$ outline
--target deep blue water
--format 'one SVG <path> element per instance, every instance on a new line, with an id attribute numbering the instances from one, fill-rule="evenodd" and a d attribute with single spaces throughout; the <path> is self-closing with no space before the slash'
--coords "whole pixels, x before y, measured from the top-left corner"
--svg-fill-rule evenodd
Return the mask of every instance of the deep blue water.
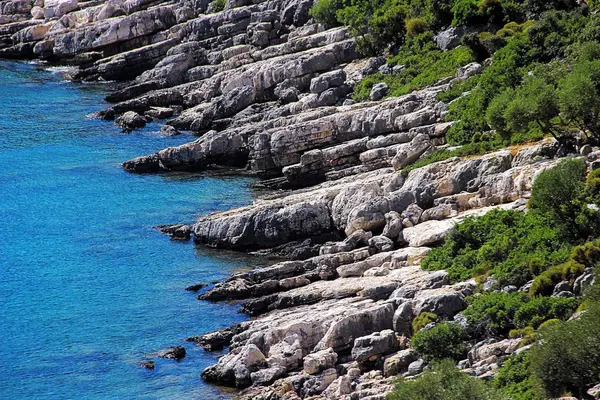
<path id="1" fill-rule="evenodd" d="M 196 300 L 194 294 L 183 290 L 189 284 L 221 279 L 250 261 L 222 252 L 207 252 L 188 243 L 174 242 L 151 227 L 158 224 L 193 221 L 197 215 L 251 202 L 253 196 L 249 180 L 244 178 L 217 178 L 186 174 L 164 175 L 134 175 L 122 171 L 119 163 L 129 158 L 188 141 L 190 137 L 161 138 L 156 123 L 129 135 L 122 134 L 112 123 L 88 118 L 89 114 L 106 106 L 102 100 L 108 88 L 96 85 L 78 85 L 66 82 L 57 74 L 33 65 L 0 61 L 0 399 L 212 399 L 225 397 L 224 391 L 204 384 L 199 377 L 200 370 L 216 361 L 216 357 L 182 341 L 186 337 L 218 329 L 242 320 L 234 305 L 205 303 Z M 139 368 L 136 363 L 154 351 L 184 343 L 189 355 L 182 361 L 158 360 L 154 372 Z"/>

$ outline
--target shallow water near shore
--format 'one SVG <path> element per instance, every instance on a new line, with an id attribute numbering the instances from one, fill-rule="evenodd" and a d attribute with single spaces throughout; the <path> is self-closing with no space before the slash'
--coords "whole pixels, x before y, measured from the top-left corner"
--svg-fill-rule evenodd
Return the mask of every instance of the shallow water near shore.
<path id="1" fill-rule="evenodd" d="M 249 178 L 220 178 L 186 174 L 158 175 L 134 175 L 122 171 L 119 163 L 129 158 L 190 141 L 190 136 L 168 138 L 158 135 L 159 125 L 151 124 L 142 130 L 124 136 L 112 123 L 88 118 L 89 114 L 105 107 L 106 86 L 73 84 L 64 81 L 59 75 L 29 64 L 0 61 L 0 374 L 0 399 L 214 399 L 230 397 L 223 390 L 204 384 L 199 377 L 200 370 L 216 361 L 217 356 L 184 342 L 184 338 L 231 325 L 244 319 L 232 304 L 214 304 L 197 301 L 194 294 L 183 290 L 189 284 L 223 279 L 235 269 L 245 266 L 254 260 L 228 253 L 202 250 L 189 243 L 174 242 L 153 229 L 154 225 L 178 222 L 192 223 L 197 215 L 249 203 L 253 196 Z M 154 371 L 143 370 L 135 364 L 158 349 L 184 344 L 189 355 L 181 362 L 158 360 Z"/>

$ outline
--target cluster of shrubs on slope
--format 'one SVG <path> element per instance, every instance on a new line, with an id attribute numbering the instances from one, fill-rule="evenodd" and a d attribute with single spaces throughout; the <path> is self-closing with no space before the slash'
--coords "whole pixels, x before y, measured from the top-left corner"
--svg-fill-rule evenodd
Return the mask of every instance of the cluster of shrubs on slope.
<path id="1" fill-rule="evenodd" d="M 516 143 L 538 140 L 545 136 L 553 136 L 566 145 L 572 145 L 575 137 L 579 136 L 597 143 L 600 139 L 600 43 L 600 18 L 598 1 L 578 2 L 569 0 L 318 0 L 311 11 L 315 19 L 330 26 L 347 25 L 356 38 L 359 50 L 368 55 L 389 54 L 388 63 L 394 67 L 392 73 L 376 73 L 365 78 L 354 88 L 354 98 L 360 101 L 367 100 L 374 84 L 384 82 L 389 86 L 388 95 L 397 96 L 433 84 L 446 77 L 453 76 L 457 68 L 473 61 L 482 62 L 485 68 L 482 74 L 471 77 L 465 82 L 456 82 L 450 90 L 438 95 L 438 99 L 451 104 L 448 119 L 457 121 L 445 137 L 450 145 L 463 145 L 462 154 L 478 154 Z M 462 45 L 447 51 L 440 50 L 434 42 L 434 33 L 451 26 L 463 29 Z M 420 162 L 425 164 L 453 156 L 452 151 L 440 150 Z"/>
<path id="2" fill-rule="evenodd" d="M 600 382 L 600 284 L 592 285 L 577 297 L 551 296 L 558 282 L 569 281 L 569 287 L 586 271 L 597 270 L 600 263 L 600 196 L 600 173 L 597 169 L 586 177 L 586 166 L 581 159 L 566 159 L 552 169 L 542 172 L 535 182 L 527 213 L 497 210 L 480 217 L 467 219 L 457 226 L 443 245 L 431 251 L 422 264 L 423 268 L 431 270 L 445 269 L 454 282 L 473 278 L 489 287 L 468 298 L 469 306 L 462 314 L 467 324 L 441 320 L 434 314 L 427 313 L 413 320 L 413 336 L 410 344 L 430 365 L 424 374 L 411 382 L 400 379 L 389 399 L 450 399 L 454 398 L 532 400 L 557 397 L 570 394 L 583 398 L 590 387 Z M 469 344 L 489 337 L 522 338 L 521 346 L 532 344 L 532 348 L 514 355 L 505 362 L 494 379 L 486 382 L 468 376 L 455 368 L 454 363 L 466 358 Z M 425 325 L 438 321 L 433 327 Z M 572 318 L 578 310 L 581 315 Z"/>

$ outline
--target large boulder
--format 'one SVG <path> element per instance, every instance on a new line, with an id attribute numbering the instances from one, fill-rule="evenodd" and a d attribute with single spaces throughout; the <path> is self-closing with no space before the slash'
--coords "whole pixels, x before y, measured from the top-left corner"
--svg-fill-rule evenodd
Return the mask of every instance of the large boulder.
<path id="1" fill-rule="evenodd" d="M 418 315 L 424 312 L 430 312 L 442 317 L 451 318 L 459 312 L 467 308 L 468 305 L 463 295 L 459 292 L 447 287 L 437 289 L 424 290 L 418 293 L 413 300 L 413 314 Z"/>
<path id="2" fill-rule="evenodd" d="M 306 373 L 313 375 L 318 373 L 324 370 L 334 367 L 337 361 L 338 357 L 336 353 L 330 347 L 328 349 L 312 353 L 304 357 L 303 364 L 303 368 Z"/>
<path id="3" fill-rule="evenodd" d="M 146 124 L 146 120 L 140 115 L 134 111 L 127 111 L 116 120 L 116 124 L 121 127 L 127 131 L 144 127 Z"/>
<path id="4" fill-rule="evenodd" d="M 383 355 L 391 353 L 398 350 L 399 344 L 397 337 L 393 330 L 383 330 L 385 331 L 378 332 L 362 337 L 356 339 L 351 353 L 353 358 L 360 363 L 375 360 Z"/>
<path id="5" fill-rule="evenodd" d="M 241 387 L 247 387 L 252 383 L 251 374 L 266 366 L 266 360 L 264 355 L 256 345 L 252 344 L 248 344 L 241 349 L 235 356 L 221 359 L 219 363 L 209 367 L 203 371 L 201 375 L 206 381 L 218 383 L 230 386 Z"/>
<path id="6" fill-rule="evenodd" d="M 431 142 L 428 135 L 424 134 L 419 134 L 409 143 L 403 144 L 398 147 L 397 153 L 392 160 L 392 164 L 394 169 L 398 170 L 417 161 L 425 151 L 431 147 Z"/>
<path id="7" fill-rule="evenodd" d="M 398 308 L 394 314 L 393 319 L 393 328 L 395 332 L 399 335 L 410 336 L 412 333 L 412 326 L 413 314 L 412 303 L 408 301 L 401 304 Z"/>
<path id="8" fill-rule="evenodd" d="M 375 101 L 380 100 L 387 95 L 388 91 L 388 85 L 384 82 L 374 84 L 370 92 L 369 96 L 371 100 Z"/>
<path id="9" fill-rule="evenodd" d="M 383 371 L 384 377 L 391 377 L 396 376 L 402 373 L 406 372 L 410 364 L 418 359 L 418 354 L 414 350 L 410 349 L 405 349 L 386 357 L 384 361 Z"/>

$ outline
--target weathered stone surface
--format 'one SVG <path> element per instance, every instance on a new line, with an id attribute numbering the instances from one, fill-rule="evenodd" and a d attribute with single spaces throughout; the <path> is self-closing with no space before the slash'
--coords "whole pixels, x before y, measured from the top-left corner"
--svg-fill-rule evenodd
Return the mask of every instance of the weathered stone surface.
<path id="1" fill-rule="evenodd" d="M 373 86 L 369 95 L 370 99 L 374 101 L 380 100 L 387 95 L 388 89 L 388 87 L 386 83 L 382 82 L 374 85 Z"/>
<path id="2" fill-rule="evenodd" d="M 234 385 L 238 387 L 245 387 L 251 384 L 251 373 L 258 371 L 258 369 L 266 364 L 265 358 L 262 352 L 255 345 L 251 344 L 242 349 L 233 357 L 226 362 L 209 367 L 202 372 L 202 378 L 208 381 L 225 383 Z"/>
<path id="3" fill-rule="evenodd" d="M 312 375 L 320 372 L 326 369 L 334 367 L 337 361 L 338 357 L 336 353 L 330 348 L 320 351 L 307 355 L 303 360 L 303 368 L 305 372 Z"/>
<path id="4" fill-rule="evenodd" d="M 399 348 L 399 343 L 393 330 L 382 330 L 384 331 L 374 333 L 370 335 L 364 336 L 356 339 L 352 351 L 352 357 L 359 362 L 373 361 L 383 355 L 391 353 L 395 351 Z"/>
<path id="5" fill-rule="evenodd" d="M 394 377 L 407 371 L 410 364 L 418 359 L 418 355 L 414 350 L 410 349 L 405 349 L 386 357 L 384 361 L 383 372 L 384 376 L 389 377 Z"/>
<path id="6" fill-rule="evenodd" d="M 144 127 L 146 124 L 146 120 L 141 116 L 137 113 L 133 111 L 128 111 L 121 116 L 116 120 L 116 124 L 126 130 L 131 130 Z"/>

